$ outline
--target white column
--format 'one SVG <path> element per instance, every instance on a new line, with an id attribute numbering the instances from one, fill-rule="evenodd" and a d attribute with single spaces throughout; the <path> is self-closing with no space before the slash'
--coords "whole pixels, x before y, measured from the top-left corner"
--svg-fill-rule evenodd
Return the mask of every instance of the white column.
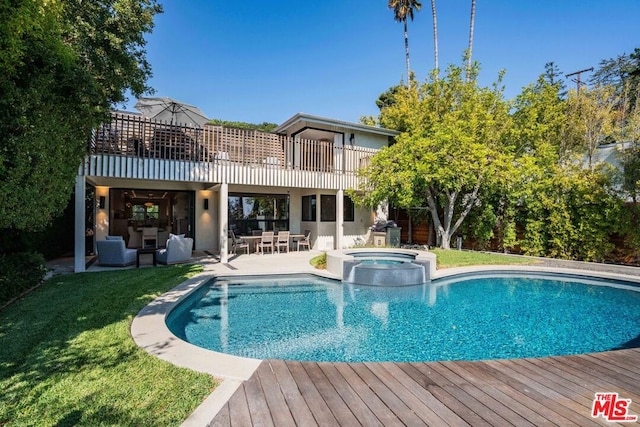
<path id="1" fill-rule="evenodd" d="M 341 189 L 336 192 L 336 228 L 335 235 L 336 233 L 335 244 L 335 249 L 341 249 L 342 245 L 344 229 L 344 199 L 343 190 Z"/>
<path id="2" fill-rule="evenodd" d="M 316 192 L 316 241 L 315 249 L 322 250 L 326 249 L 327 244 L 325 243 L 327 238 L 321 237 L 324 231 L 321 227 L 321 194 L 318 189 Z"/>
<path id="3" fill-rule="evenodd" d="M 74 272 L 85 272 L 86 234 L 86 226 L 85 228 L 86 214 L 85 200 L 86 186 L 85 177 L 81 175 L 76 176 L 75 191 L 75 213 L 74 236 Z"/>
<path id="4" fill-rule="evenodd" d="M 229 250 L 228 245 L 228 184 L 223 182 L 220 186 L 219 197 L 219 237 L 220 259 L 221 263 L 228 263 L 228 254 Z"/>

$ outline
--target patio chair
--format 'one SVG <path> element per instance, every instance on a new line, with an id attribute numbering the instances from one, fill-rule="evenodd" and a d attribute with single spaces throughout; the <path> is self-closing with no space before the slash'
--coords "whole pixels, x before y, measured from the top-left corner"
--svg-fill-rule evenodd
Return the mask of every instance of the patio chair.
<path id="1" fill-rule="evenodd" d="M 249 254 L 249 243 L 244 241 L 240 238 L 237 238 L 233 230 L 232 229 L 229 233 L 230 236 L 232 241 L 231 248 L 231 253 L 236 254 L 238 249 L 245 249 L 247 254 Z"/>
<path id="2" fill-rule="evenodd" d="M 167 264 L 167 265 L 176 263 L 187 262 L 191 260 L 193 244 L 193 239 L 182 235 L 176 235 L 170 234 L 165 249 L 160 249 L 156 251 L 158 263 Z"/>
<path id="3" fill-rule="evenodd" d="M 280 253 L 282 247 L 286 249 L 286 252 L 289 252 L 289 244 L 290 232 L 288 231 L 279 231 L 277 236 L 277 240 L 275 244 L 278 253 Z"/>
<path id="4" fill-rule="evenodd" d="M 272 254 L 274 250 L 274 234 L 273 230 L 268 232 L 266 231 L 261 234 L 263 235 L 262 236 L 261 241 L 257 243 L 257 250 L 263 254 L 264 254 L 264 249 L 269 248 L 271 252 Z"/>
<path id="5" fill-rule="evenodd" d="M 297 250 L 300 251 L 301 246 L 306 246 L 309 251 L 310 249 L 310 241 L 311 231 L 309 230 L 305 230 L 305 237 L 297 242 Z"/>
<path id="6" fill-rule="evenodd" d="M 137 249 L 128 249 L 125 247 L 125 243 L 121 236 L 107 236 L 106 240 L 100 240 L 96 242 L 98 257 L 98 264 L 104 266 L 126 266 L 134 264 L 136 263 Z"/>

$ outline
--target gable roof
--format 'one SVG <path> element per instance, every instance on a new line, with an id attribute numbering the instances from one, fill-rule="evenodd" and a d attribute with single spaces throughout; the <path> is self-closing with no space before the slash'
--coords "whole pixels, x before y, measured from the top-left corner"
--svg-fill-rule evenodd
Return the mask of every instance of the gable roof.
<path id="1" fill-rule="evenodd" d="M 318 128 L 333 131 L 355 131 L 381 135 L 390 137 L 394 137 L 400 134 L 399 131 L 361 124 L 349 122 L 312 115 L 304 113 L 297 113 L 277 127 L 274 132 L 282 134 L 287 134 L 294 133 L 301 129 L 308 128 Z"/>

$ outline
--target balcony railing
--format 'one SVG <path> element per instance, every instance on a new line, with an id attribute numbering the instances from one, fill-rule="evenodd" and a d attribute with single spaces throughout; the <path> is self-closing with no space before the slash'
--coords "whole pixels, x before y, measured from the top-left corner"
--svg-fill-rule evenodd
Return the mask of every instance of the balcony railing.
<path id="1" fill-rule="evenodd" d="M 173 174 L 158 178 L 184 180 L 193 175 L 188 168 L 198 168 L 198 181 L 207 180 L 215 181 L 217 170 L 244 168 L 290 171 L 298 171 L 355 176 L 358 170 L 368 163 L 370 157 L 379 150 L 354 146 L 338 146 L 332 142 L 292 138 L 273 133 L 206 125 L 202 128 L 168 124 L 132 114 L 113 113 L 111 121 L 95 129 L 89 141 L 89 164 L 85 165 L 84 175 L 123 176 L 125 170 L 166 167 L 167 160 L 180 165 L 185 174 L 183 178 L 174 178 Z M 155 174 L 150 174 L 145 171 L 136 171 L 134 176 L 153 178 Z M 115 166 L 105 166 L 107 157 Z M 208 178 L 201 175 L 211 174 Z"/>

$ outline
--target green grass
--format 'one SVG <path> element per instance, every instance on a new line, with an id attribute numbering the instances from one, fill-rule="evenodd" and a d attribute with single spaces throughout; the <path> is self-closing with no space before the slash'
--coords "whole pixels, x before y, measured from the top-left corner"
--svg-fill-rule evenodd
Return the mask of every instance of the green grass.
<path id="1" fill-rule="evenodd" d="M 537 262 L 530 258 L 497 254 L 469 251 L 435 249 L 429 250 L 437 255 L 437 268 L 447 268 L 477 265 L 519 264 L 533 264 Z"/>
<path id="2" fill-rule="evenodd" d="M 314 257 L 309 261 L 312 266 L 318 269 L 326 269 L 327 257 L 326 252 L 323 252 L 323 253 Z"/>
<path id="3" fill-rule="evenodd" d="M 137 312 L 155 298 L 201 270 L 200 266 L 176 266 L 55 276 L 34 292 L 0 312 L 0 426 L 147 426 L 179 425 L 215 388 L 216 382 L 211 376 L 176 367 L 149 354 L 136 346 L 130 335 L 130 325 Z"/>

